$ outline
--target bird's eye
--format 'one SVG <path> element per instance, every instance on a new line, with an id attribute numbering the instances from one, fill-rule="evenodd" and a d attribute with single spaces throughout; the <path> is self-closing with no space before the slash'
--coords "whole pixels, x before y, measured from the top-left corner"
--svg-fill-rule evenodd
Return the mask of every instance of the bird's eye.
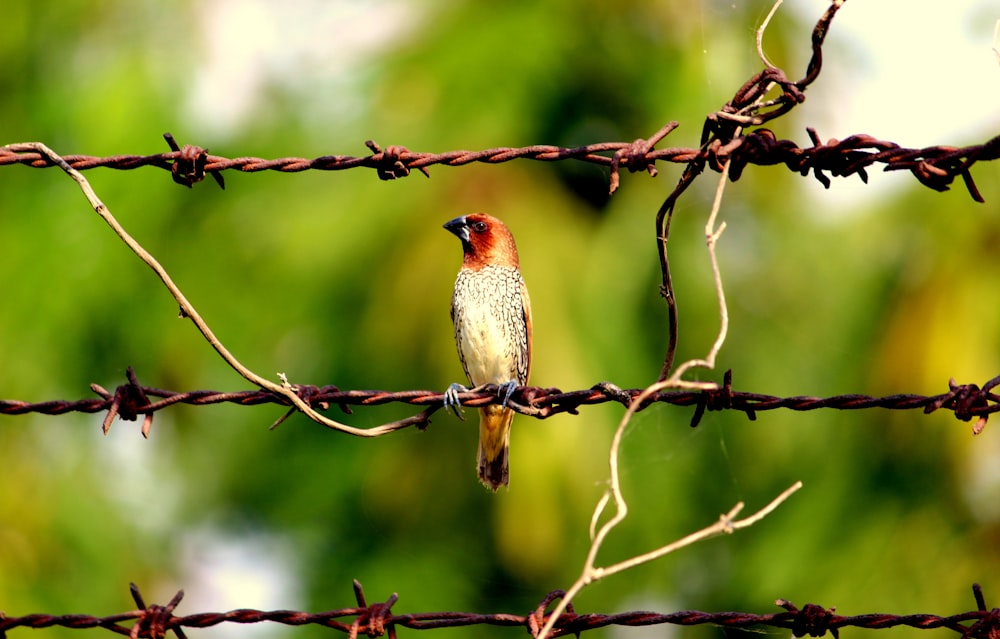
<path id="1" fill-rule="evenodd" d="M 472 228 L 474 232 L 481 233 L 486 231 L 488 227 L 487 223 L 482 221 L 477 221 L 472 224 Z"/>

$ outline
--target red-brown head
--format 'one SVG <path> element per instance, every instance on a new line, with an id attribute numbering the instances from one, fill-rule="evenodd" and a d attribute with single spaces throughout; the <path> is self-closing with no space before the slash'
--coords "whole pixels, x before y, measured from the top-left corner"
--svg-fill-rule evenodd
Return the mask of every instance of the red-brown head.
<path id="1" fill-rule="evenodd" d="M 498 219 L 483 213 L 475 213 L 456 218 L 444 224 L 444 228 L 456 235 L 462 242 L 464 254 L 463 267 L 476 270 L 490 264 L 508 266 L 518 268 L 519 264 L 517 250 L 513 236 L 507 227 Z"/>

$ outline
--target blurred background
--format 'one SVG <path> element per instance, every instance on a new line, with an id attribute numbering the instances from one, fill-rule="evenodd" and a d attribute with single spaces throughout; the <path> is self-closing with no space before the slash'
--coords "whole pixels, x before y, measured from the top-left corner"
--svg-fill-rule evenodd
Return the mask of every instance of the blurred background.
<path id="1" fill-rule="evenodd" d="M 15 616 L 38 612 L 105 615 L 130 609 L 129 581 L 157 604 L 185 589 L 178 615 L 240 608 L 324 610 L 353 606 L 351 579 L 363 582 L 370 602 L 400 593 L 395 611 L 529 612 L 549 590 L 569 587 L 584 563 L 591 514 L 608 481 L 607 446 L 624 409 L 606 404 L 544 421 L 514 420 L 510 490 L 492 496 L 475 481 L 475 424 L 438 412 L 431 427 L 367 441 L 336 433 L 297 416 L 271 432 L 279 407 L 175 407 L 157 414 L 149 441 L 134 423 L 117 421 L 103 437 L 100 415 L 0 417 L 0 609 Z M 427 152 L 538 144 L 574 145 L 648 137 L 669 119 L 682 126 L 659 146 L 696 146 L 705 114 L 718 109 L 759 66 L 753 36 L 771 3 L 663 0 L 651 3 L 402 1 L 6 2 L 0 7 L 0 144 L 41 140 L 61 154 L 144 154 L 165 151 L 163 132 L 227 157 L 366 155 L 365 139 Z M 189 191 L 155 168 L 85 174 L 116 217 L 166 268 L 223 342 L 247 365 L 264 376 L 347 389 L 438 389 L 462 378 L 448 313 L 461 247 L 440 225 L 456 215 L 485 210 L 507 221 L 517 239 L 536 319 L 533 384 L 571 390 L 606 380 L 623 387 L 645 387 L 659 372 L 666 341 L 654 231 L 655 211 L 680 174 L 680 166 L 660 164 L 658 177 L 629 173 L 609 199 L 607 170 L 583 163 L 516 162 L 437 168 L 385 183 L 371 171 L 227 174 L 224 192 L 208 180 Z M 637 415 L 621 448 L 622 480 L 632 511 L 600 553 L 603 565 L 661 545 L 710 523 L 740 500 L 754 511 L 798 479 L 805 487 L 763 523 L 591 585 L 576 600 L 577 612 L 702 609 L 771 612 L 776 597 L 837 607 L 838 613 L 955 613 L 975 608 L 969 585 L 982 581 L 989 605 L 1000 597 L 1000 434 L 992 422 L 979 437 L 946 411 L 765 412 L 753 423 L 740 413 L 712 413 L 691 430 L 691 409 L 657 405 Z M 870 184 L 840 179 L 828 190 L 781 167 L 751 167 L 726 192 L 719 252 L 732 323 L 715 371 L 698 371 L 698 379 L 719 380 L 732 367 L 735 389 L 779 395 L 942 393 L 949 379 L 980 384 L 1000 372 L 1000 166 L 983 164 L 972 171 L 988 203 L 976 205 L 962 188 L 935 194 L 905 173 L 870 172 Z M 249 388 L 203 340 L 156 278 L 94 214 L 73 182 L 60 172 L 13 166 L 0 169 L 1 398 L 34 401 L 89 397 L 91 382 L 113 390 L 131 364 L 143 384 L 175 390 Z M 863 132 L 907 146 L 979 144 L 998 133 L 1000 82 L 990 1 L 847 3 L 832 25 L 822 74 L 802 106 L 770 127 L 806 147 L 808 125 L 825 139 Z M 717 176 L 708 173 L 679 201 L 670 247 L 680 312 L 680 359 L 704 355 L 719 327 L 703 232 Z M 826 2 L 788 0 L 772 22 L 764 41 L 769 58 L 794 78 L 804 74 L 811 28 Z M 329 630 L 265 625 L 206 629 L 199 636 L 321 637 Z M 718 628 L 660 628 L 594 631 L 587 636 L 736 636 Z M 394 406 L 330 415 L 362 428 L 405 416 L 413 410 Z M 513 637 L 522 630 L 478 627 L 449 635 Z"/>

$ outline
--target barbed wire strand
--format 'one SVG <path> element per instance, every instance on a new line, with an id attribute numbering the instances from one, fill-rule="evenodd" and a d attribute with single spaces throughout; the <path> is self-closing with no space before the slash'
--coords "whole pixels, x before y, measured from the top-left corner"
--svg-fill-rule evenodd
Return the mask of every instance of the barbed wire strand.
<path id="1" fill-rule="evenodd" d="M 82 171 L 98 168 L 129 170 L 150 166 L 169 170 L 177 182 L 190 186 L 211 175 L 219 182 L 223 171 L 296 173 L 309 170 L 336 171 L 358 168 L 373 168 L 383 181 L 405 177 L 413 170 L 424 170 L 432 165 L 461 166 L 475 162 L 495 164 L 521 159 L 552 162 L 572 159 L 610 167 L 610 191 L 618 190 L 622 166 L 631 172 L 644 171 L 656 176 L 655 162 L 698 163 L 719 172 L 726 159 L 731 159 L 730 179 L 737 182 L 748 165 L 767 166 L 783 165 L 802 176 L 811 175 L 829 189 L 832 177 L 858 176 L 867 184 L 867 168 L 881 164 L 884 171 L 910 171 L 920 183 L 939 192 L 948 191 L 956 178 L 961 178 L 974 201 L 984 201 L 969 172 L 975 163 L 1000 159 L 1000 135 L 980 144 L 961 147 L 938 145 L 913 149 L 866 134 L 855 134 L 841 140 L 832 138 L 823 143 L 814 128 L 805 129 L 813 145 L 801 148 L 794 140 L 778 139 L 770 129 L 757 128 L 732 139 L 730 146 L 655 149 L 651 147 L 679 125 L 672 121 L 654 136 L 634 142 L 604 142 L 569 148 L 552 145 L 445 151 L 439 153 L 411 151 L 401 146 L 390 146 L 383 150 L 369 139 L 368 145 L 379 150 L 366 156 L 330 155 L 309 159 L 300 157 L 263 158 L 210 156 L 204 148 L 188 145 L 183 150 L 144 155 L 117 155 L 102 157 L 76 154 L 61 156 L 74 169 Z M 22 165 L 37 168 L 49 168 L 57 165 L 40 153 L 0 147 L 0 166 Z M 724 119 L 732 115 L 717 112 L 714 117 Z"/>
<path id="2" fill-rule="evenodd" d="M 11 617 L 0 612 L 0 638 L 5 638 L 7 631 L 16 628 L 36 629 L 58 627 L 74 630 L 100 628 L 125 636 L 161 639 L 170 631 L 180 639 L 185 639 L 184 628 L 207 628 L 226 623 L 249 624 L 268 622 L 291 626 L 317 625 L 341 631 L 353 639 L 363 634 L 372 637 L 388 636 L 394 639 L 398 626 L 416 630 L 478 626 L 522 627 L 536 638 L 551 614 L 545 611 L 565 594 L 558 590 L 550 593 L 528 614 L 495 613 L 489 614 L 459 612 L 395 613 L 391 610 L 400 597 L 394 593 L 385 602 L 367 603 L 361 584 L 354 580 L 356 606 L 314 613 L 292 610 L 237 609 L 226 612 L 207 612 L 180 616 L 173 614 L 185 595 L 181 590 L 165 605 L 146 605 L 135 583 L 129 586 L 137 609 L 102 617 L 84 614 L 32 614 Z M 727 628 L 750 629 L 764 627 L 789 630 L 797 637 L 831 635 L 838 639 L 840 629 L 850 627 L 875 630 L 904 627 L 922 630 L 949 629 L 968 639 L 994 639 L 1000 631 L 1000 608 L 987 609 L 980 584 L 972 584 L 977 609 L 946 616 L 924 613 L 903 615 L 872 613 L 849 616 L 836 614 L 835 609 L 809 603 L 800 608 L 787 600 L 779 599 L 774 603 L 784 611 L 764 614 L 734 611 L 708 612 L 689 610 L 666 613 L 639 611 L 605 614 L 593 613 L 579 614 L 570 607 L 555 623 L 553 636 L 565 636 L 611 626 L 637 627 L 669 624 L 682 626 L 711 625 Z"/>
<path id="3" fill-rule="evenodd" d="M 657 403 L 694 408 L 690 423 L 693 428 L 699 425 L 706 411 L 732 410 L 745 413 L 750 420 L 755 420 L 758 412 L 785 409 L 802 412 L 822 409 L 853 410 L 882 409 L 895 410 L 952 411 L 957 419 L 967 422 L 977 417 L 975 432 L 980 432 L 990 416 L 1000 410 L 1000 396 L 992 391 L 1000 384 L 1000 374 L 980 386 L 974 383 L 961 384 L 949 379 L 949 391 L 937 395 L 895 394 L 877 397 L 861 394 L 846 394 L 822 397 L 800 395 L 786 397 L 732 390 L 732 371 L 725 371 L 723 382 L 715 388 L 658 391 L 639 403 L 638 411 Z M 0 400 L 0 414 L 12 416 L 31 414 L 60 415 L 73 412 L 86 413 L 108 412 L 103 424 L 106 432 L 115 416 L 131 422 L 143 417 L 143 434 L 148 436 L 152 414 L 178 404 L 202 406 L 224 403 L 248 406 L 267 404 L 291 406 L 286 397 L 262 389 L 237 391 L 195 390 L 181 392 L 140 385 L 130 366 L 126 381 L 112 392 L 95 383 L 90 388 L 100 397 L 74 400 L 50 400 L 32 403 L 18 400 Z M 352 414 L 351 406 L 371 406 L 400 403 L 427 408 L 410 425 L 423 429 L 429 425 L 429 417 L 443 406 L 444 394 L 439 390 L 342 390 L 335 386 L 295 385 L 294 390 L 303 402 L 323 412 L 336 405 L 346 414 Z M 622 389 L 609 382 L 601 382 L 589 388 L 563 392 L 559 388 L 526 386 L 516 388 L 508 404 L 522 414 L 544 419 L 562 413 L 577 414 L 581 407 L 612 402 L 628 407 L 645 389 Z M 458 394 L 461 405 L 479 407 L 498 401 L 497 387 L 489 385 Z"/>

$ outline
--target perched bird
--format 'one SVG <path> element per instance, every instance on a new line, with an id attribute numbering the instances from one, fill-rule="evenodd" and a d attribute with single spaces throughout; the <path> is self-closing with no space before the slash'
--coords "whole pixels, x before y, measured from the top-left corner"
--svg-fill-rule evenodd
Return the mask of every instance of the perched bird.
<path id="1" fill-rule="evenodd" d="M 506 405 L 516 387 L 527 384 L 531 361 L 532 322 L 528 292 L 520 272 L 518 254 L 512 234 L 500 220 L 481 212 L 452 219 L 443 226 L 462 241 L 464 259 L 455 283 L 451 312 L 458 354 L 466 374 L 473 387 L 495 383 L 504 402 L 479 408 L 480 416 L 478 456 L 478 475 L 481 482 L 494 492 L 509 482 L 508 457 L 511 424 L 514 411 Z M 468 389 L 456 383 L 451 385 L 445 395 L 445 405 L 455 410 L 459 404 L 457 393 Z"/>

